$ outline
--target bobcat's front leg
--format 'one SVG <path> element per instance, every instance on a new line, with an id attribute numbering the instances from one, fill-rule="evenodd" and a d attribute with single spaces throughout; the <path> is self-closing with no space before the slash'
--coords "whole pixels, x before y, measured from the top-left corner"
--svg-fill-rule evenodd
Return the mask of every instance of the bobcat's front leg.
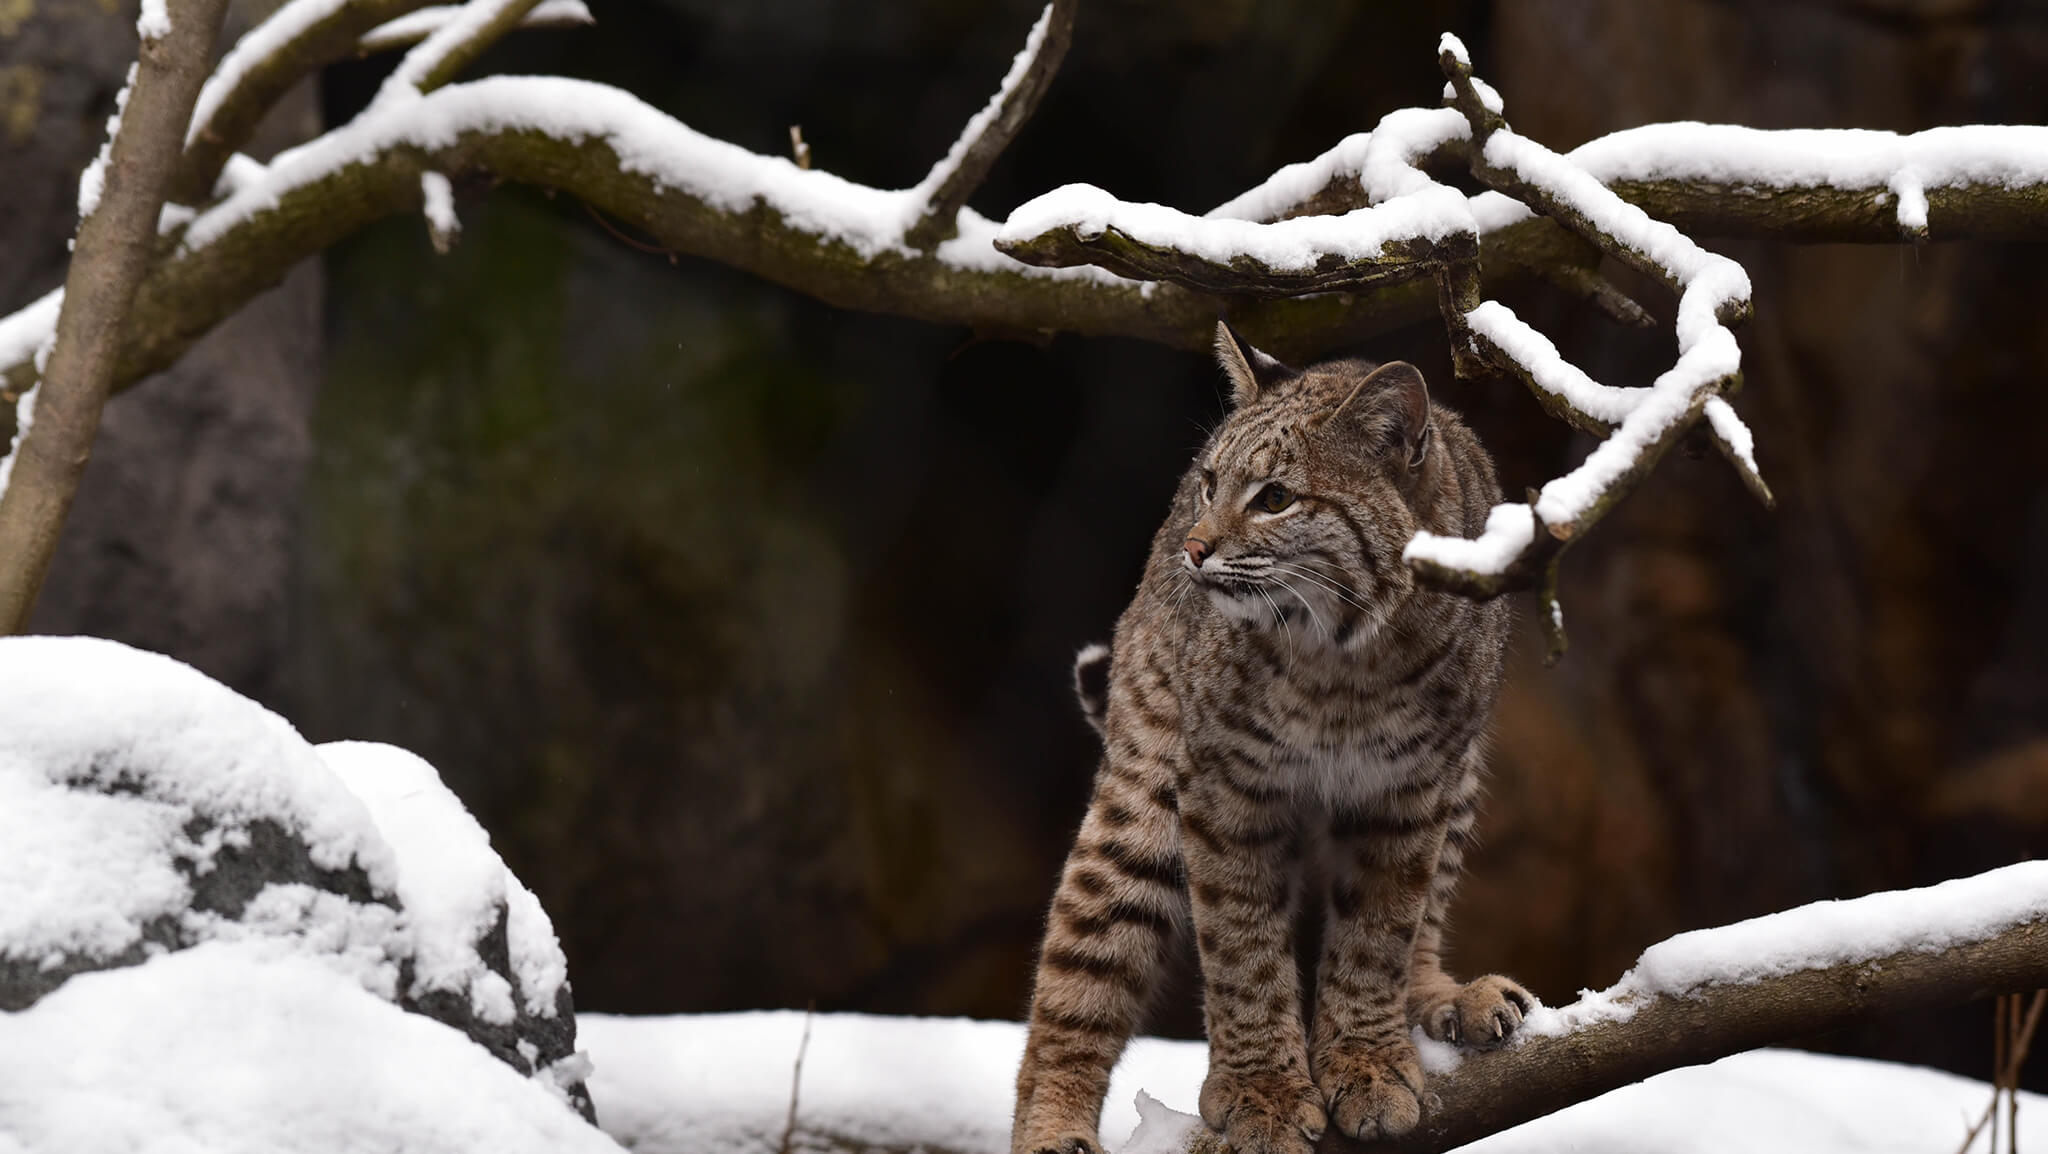
<path id="1" fill-rule="evenodd" d="M 1309 1154 L 1326 1126 L 1321 1098 L 1310 1075 L 1300 1007 L 1299 982 L 1291 945 L 1299 896 L 1301 844 L 1294 819 L 1276 796 L 1236 786 L 1221 768 L 1182 784 L 1181 833 L 1204 986 L 1209 1068 L 1198 1102 L 1204 1122 L 1225 1134 L 1234 1154 Z"/>
<path id="2" fill-rule="evenodd" d="M 1447 801 L 1444 840 L 1423 920 L 1415 942 L 1407 1000 L 1407 1019 L 1436 1040 L 1482 1049 L 1496 1048 L 1511 1038 L 1535 1003 L 1534 997 L 1510 978 L 1492 973 L 1463 983 L 1443 971 L 1441 957 L 1450 901 L 1467 852 L 1472 843 L 1479 785 L 1479 749 L 1474 745 L 1461 760 L 1464 776 Z"/>
<path id="3" fill-rule="evenodd" d="M 1315 1075 L 1333 1122 L 1346 1134 L 1362 1139 L 1406 1134 L 1420 1122 L 1423 1083 L 1419 1059 L 1408 1033 L 1407 1006 L 1411 959 L 1445 836 L 1441 791 L 1425 788 L 1398 792 L 1374 809 L 1336 813 L 1330 821 L 1326 918 L 1312 1052 Z"/>

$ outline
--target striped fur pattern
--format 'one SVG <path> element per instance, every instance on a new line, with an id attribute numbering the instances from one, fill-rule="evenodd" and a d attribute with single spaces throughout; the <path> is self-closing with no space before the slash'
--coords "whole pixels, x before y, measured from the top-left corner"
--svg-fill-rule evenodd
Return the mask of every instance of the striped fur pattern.
<path id="1" fill-rule="evenodd" d="M 1083 651 L 1076 687 L 1106 746 L 1091 802 L 1057 887 L 1038 964 L 1012 1138 L 1013 1154 L 1088 1154 L 1101 1149 L 1096 1130 L 1109 1072 L 1140 1019 L 1165 964 L 1191 929 L 1200 958 L 1210 1059 L 1199 1110 L 1240 1154 L 1306 1154 L 1330 1123 L 1357 1137 L 1400 1135 L 1420 1121 L 1423 1077 L 1408 1029 L 1473 1046 L 1499 1045 L 1519 1024 L 1530 997 L 1505 977 L 1457 982 L 1439 964 L 1448 900 L 1472 838 L 1485 726 L 1499 689 L 1508 609 L 1418 588 L 1399 555 L 1415 529 L 1474 535 L 1500 496 L 1488 457 L 1456 415 L 1430 402 L 1420 373 L 1406 363 L 1329 362 L 1296 372 L 1254 351 L 1219 325 L 1218 355 L 1234 386 L 1234 407 L 1188 470 L 1108 653 Z M 1294 954 L 1298 918 L 1316 903 L 1324 926 L 1313 988 L 1304 992 Z"/>

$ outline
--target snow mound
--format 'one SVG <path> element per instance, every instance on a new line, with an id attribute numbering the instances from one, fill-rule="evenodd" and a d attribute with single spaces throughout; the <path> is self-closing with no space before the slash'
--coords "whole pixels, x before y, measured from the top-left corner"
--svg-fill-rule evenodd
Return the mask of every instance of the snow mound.
<path id="1" fill-rule="evenodd" d="M 375 1150 L 425 1154 L 619 1151 L 619 1147 L 551 1094 L 452 1030 L 383 1001 L 313 957 L 275 955 L 255 943 L 208 942 L 131 967 L 78 976 L 25 1012 L 0 1015 L 0 1150 L 63 1154 L 204 1150 L 212 1154 L 275 1154 Z"/>
<path id="2" fill-rule="evenodd" d="M 78 638 L 0 638 L 0 1010 L 28 1012 L 94 971 L 162 972 L 155 963 L 213 943 L 234 943 L 243 959 L 310 960 L 367 994 L 449 1026 L 590 1117 L 563 954 L 538 900 L 510 874 L 480 827 L 426 761 L 389 746 L 344 742 L 315 749 L 280 718 L 177 661 L 106 641 Z"/>
<path id="3" fill-rule="evenodd" d="M 1688 1154 L 1740 1150 L 1754 1154 L 1953 1150 L 1990 1097 L 1986 1084 L 1918 1067 L 1789 1051 L 1765 1050 L 1669 1072 L 1463 1147 L 1474 1154 L 1569 1150 L 1585 1154 Z M 1023 1044 L 1023 1026 L 1013 1023 L 834 1015 L 816 1015 L 802 1065 L 792 1149 L 961 1152 L 1007 1150 L 1014 1079 Z M 582 1037 L 596 1063 L 592 1089 L 605 1104 L 604 1129 L 635 1154 L 774 1154 L 780 1147 L 805 1017 L 800 1011 L 671 1017 L 581 1016 Z M 1113 1074 L 1100 1131 L 1109 1148 L 1122 1154 L 1162 1154 L 1182 1150 L 1207 1060 L 1201 1042 L 1135 1039 Z M 2019 1115 L 2024 1147 L 2048 1143 L 2048 1099 L 2023 1092 Z"/>

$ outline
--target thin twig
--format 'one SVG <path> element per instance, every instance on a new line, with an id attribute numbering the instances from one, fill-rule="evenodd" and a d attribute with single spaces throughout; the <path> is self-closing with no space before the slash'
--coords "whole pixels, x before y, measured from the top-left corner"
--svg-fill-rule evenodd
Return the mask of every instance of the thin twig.
<path id="1" fill-rule="evenodd" d="M 1992 1126 L 1991 1154 L 1996 1154 L 1996 1117 L 2001 1093 L 2016 1095 L 2019 1075 L 2044 1009 L 2048 1004 L 2048 989 L 2037 990 L 2022 1024 L 2019 1018 L 2019 995 L 2000 995 L 1994 1007 L 1994 1049 L 1993 1094 L 1991 1100 L 1975 1124 L 1967 1132 L 1957 1154 L 1967 1154 L 1976 1137 L 1988 1124 Z M 2016 1121 L 2016 1106 L 2008 1115 L 2008 1149 L 2016 1148 L 2016 1134 L 2009 1129 Z"/>
<path id="2" fill-rule="evenodd" d="M 672 265 L 676 260 L 676 253 L 664 247 L 638 240 L 626 234 L 612 224 L 590 203 L 579 198 L 579 202 L 591 218 L 613 237 L 628 246 L 645 253 L 666 256 Z"/>
<path id="3" fill-rule="evenodd" d="M 791 1154 L 796 1124 L 802 1068 L 809 1041 L 815 1009 L 815 1001 L 807 1004 L 802 1034 L 793 1069 L 791 1092 L 785 1127 L 779 1148 L 779 1154 Z"/>

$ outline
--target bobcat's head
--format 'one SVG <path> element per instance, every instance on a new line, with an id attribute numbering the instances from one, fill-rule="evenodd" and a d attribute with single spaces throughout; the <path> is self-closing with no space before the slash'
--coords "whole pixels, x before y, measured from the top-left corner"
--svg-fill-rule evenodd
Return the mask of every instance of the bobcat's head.
<path id="1" fill-rule="evenodd" d="M 1233 387 L 1233 408 L 1197 459 L 1197 515 L 1184 534 L 1182 568 L 1233 621 L 1259 628 L 1287 627 L 1297 639 L 1343 646 L 1370 638 L 1414 588 L 1414 578 L 1400 556 L 1434 493 L 1439 472 L 1427 386 L 1417 368 L 1402 361 L 1383 365 L 1345 358 L 1294 370 L 1242 342 L 1226 324 L 1218 323 L 1217 356 Z"/>

